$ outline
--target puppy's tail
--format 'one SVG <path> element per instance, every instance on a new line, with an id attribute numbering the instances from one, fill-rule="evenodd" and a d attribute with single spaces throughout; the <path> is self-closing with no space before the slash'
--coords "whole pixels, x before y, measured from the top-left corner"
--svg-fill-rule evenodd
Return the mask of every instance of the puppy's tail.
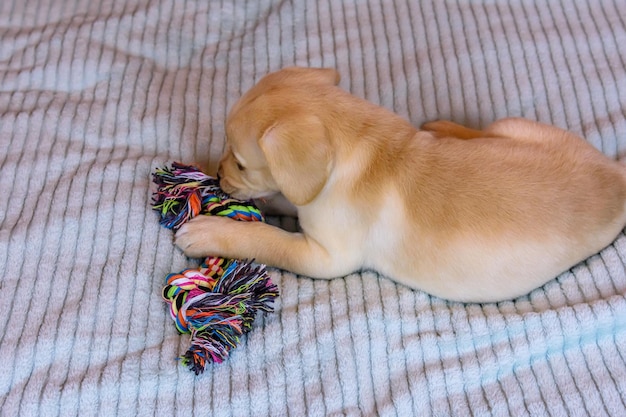
<path id="1" fill-rule="evenodd" d="M 626 172 L 626 155 L 621 155 L 623 156 L 618 156 L 617 162 L 622 166 L 624 172 Z"/>
<path id="2" fill-rule="evenodd" d="M 620 165 L 622 169 L 621 170 L 622 175 L 625 181 L 626 181 L 626 155 L 622 155 L 620 158 L 619 156 L 617 161 Z"/>

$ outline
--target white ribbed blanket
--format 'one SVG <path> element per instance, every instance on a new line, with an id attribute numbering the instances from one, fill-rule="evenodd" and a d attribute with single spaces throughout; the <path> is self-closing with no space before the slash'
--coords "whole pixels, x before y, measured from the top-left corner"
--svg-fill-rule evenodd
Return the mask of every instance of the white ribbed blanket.
<path id="1" fill-rule="evenodd" d="M 241 94 L 266 73 L 291 64 L 336 67 L 342 73 L 342 87 L 409 118 L 415 125 L 440 117 L 478 127 L 504 116 L 522 116 L 567 128 L 580 134 L 613 159 L 626 156 L 626 5 L 623 0 L 485 0 L 481 1 L 335 0 L 4 0 L 0 2 L 0 322 L 0 416 L 150 416 L 369 416 L 526 415 L 539 416 L 626 415 L 626 238 L 622 233 L 613 245 L 526 297 L 498 304 L 468 305 L 449 303 L 403 287 L 368 272 L 330 281 L 317 281 L 274 270 L 270 273 L 282 292 L 275 313 L 262 318 L 229 360 L 196 377 L 174 360 L 187 349 L 188 339 L 177 334 L 159 294 L 166 274 L 192 264 L 173 245 L 171 232 L 160 227 L 149 206 L 152 169 L 173 160 L 214 166 L 222 152 L 225 114 Z"/>

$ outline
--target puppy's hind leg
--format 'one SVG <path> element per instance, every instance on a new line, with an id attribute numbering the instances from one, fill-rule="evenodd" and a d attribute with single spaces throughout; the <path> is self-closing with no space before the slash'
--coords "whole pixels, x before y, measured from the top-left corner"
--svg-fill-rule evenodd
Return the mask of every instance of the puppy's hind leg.
<path id="1" fill-rule="evenodd" d="M 573 133 L 555 126 L 517 117 L 508 117 L 496 121 L 485 128 L 484 132 L 490 137 L 503 137 L 526 142 L 544 143 L 549 142 L 557 142 L 561 143 L 565 140 L 573 140 L 579 143 L 586 143 L 586 141 Z"/>
<path id="2" fill-rule="evenodd" d="M 472 129 L 450 121 L 444 120 L 438 120 L 436 121 L 428 122 L 422 125 L 421 129 L 431 133 L 438 138 L 449 137 L 466 140 L 485 137 L 485 132 L 480 130 Z"/>

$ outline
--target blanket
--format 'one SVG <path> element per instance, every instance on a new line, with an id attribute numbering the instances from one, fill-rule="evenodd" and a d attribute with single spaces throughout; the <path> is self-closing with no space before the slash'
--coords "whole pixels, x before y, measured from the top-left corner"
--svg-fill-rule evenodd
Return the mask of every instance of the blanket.
<path id="1" fill-rule="evenodd" d="M 4 416 L 190 416 L 465 416 L 469 415 L 596 416 L 626 414 L 626 235 L 620 234 L 610 246 L 527 295 L 511 301 L 487 304 L 454 304 L 396 284 L 373 272 L 358 272 L 332 280 L 316 280 L 275 269 L 268 271 L 281 292 L 274 314 L 261 315 L 229 359 L 196 376 L 175 359 L 188 348 L 189 338 L 178 334 L 160 294 L 167 274 L 198 263 L 182 254 L 150 208 L 151 171 L 172 161 L 200 164 L 213 173 L 224 147 L 224 117 L 240 95 L 267 73 L 290 65 L 335 67 L 342 75 L 341 87 L 403 116 L 417 126 L 432 119 L 448 119 L 478 128 L 502 117 L 520 116 L 570 129 L 615 160 L 626 155 L 626 9 L 622 1 L 518 0 L 514 1 L 310 0 L 3 0 L 0 4 L 0 320 L 0 414 Z M 294 219 L 276 218 L 286 228 L 294 228 Z"/>

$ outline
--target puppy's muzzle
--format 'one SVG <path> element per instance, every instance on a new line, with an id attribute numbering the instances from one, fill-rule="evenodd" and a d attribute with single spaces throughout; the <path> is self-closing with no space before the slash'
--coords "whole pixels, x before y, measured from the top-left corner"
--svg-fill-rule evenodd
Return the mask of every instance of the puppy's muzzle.
<path id="1" fill-rule="evenodd" d="M 225 192 L 230 195 L 236 191 L 236 188 L 231 185 L 228 181 L 228 180 L 224 178 L 224 174 L 221 165 L 220 165 L 217 172 L 217 176 L 216 176 L 221 189 Z"/>

